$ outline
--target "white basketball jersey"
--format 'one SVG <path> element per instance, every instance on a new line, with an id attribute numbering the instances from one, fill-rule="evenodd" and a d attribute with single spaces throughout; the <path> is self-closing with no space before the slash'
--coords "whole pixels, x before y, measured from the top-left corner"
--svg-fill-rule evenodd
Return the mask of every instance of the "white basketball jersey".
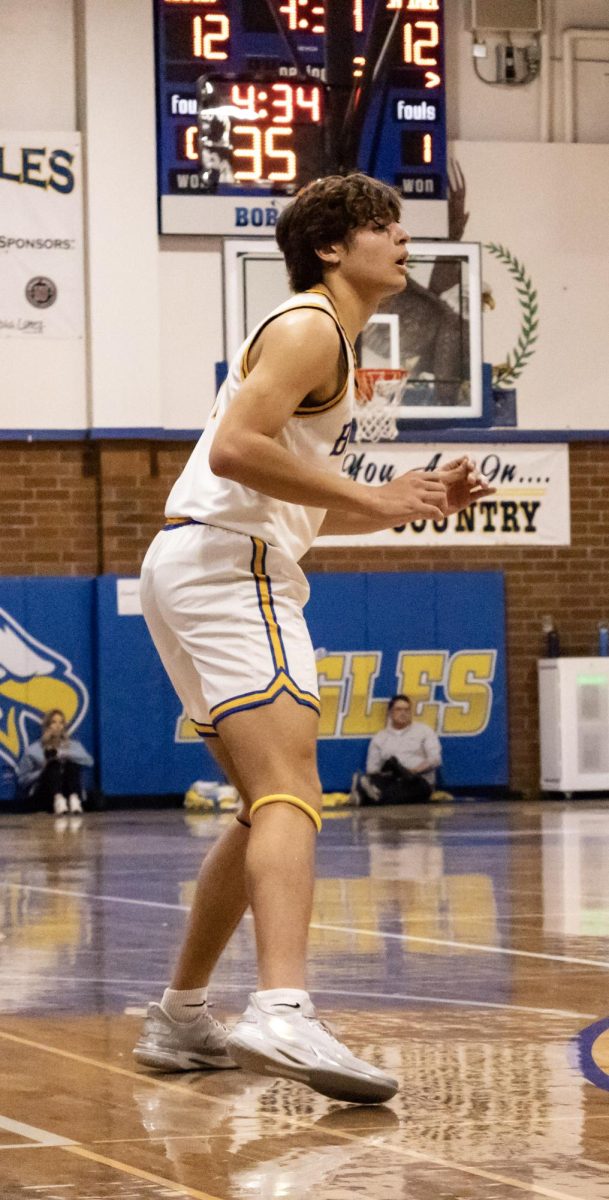
<path id="1" fill-rule="evenodd" d="M 233 401 L 248 372 L 248 352 L 262 329 L 281 314 L 297 308 L 320 308 L 336 323 L 348 367 L 347 381 L 339 393 L 324 403 L 316 405 L 305 398 L 278 436 L 277 441 L 301 460 L 336 473 L 340 472 L 350 433 L 354 401 L 354 378 L 355 364 L 351 346 L 329 298 L 321 292 L 312 291 L 296 295 L 277 308 L 258 325 L 244 342 L 232 361 L 205 429 L 169 496 L 165 511 L 167 518 L 185 518 L 256 537 L 283 550 L 297 561 L 306 552 L 317 535 L 325 514 L 321 508 L 295 504 L 271 497 L 228 479 L 215 476 L 209 467 L 209 452 L 219 422 Z"/>

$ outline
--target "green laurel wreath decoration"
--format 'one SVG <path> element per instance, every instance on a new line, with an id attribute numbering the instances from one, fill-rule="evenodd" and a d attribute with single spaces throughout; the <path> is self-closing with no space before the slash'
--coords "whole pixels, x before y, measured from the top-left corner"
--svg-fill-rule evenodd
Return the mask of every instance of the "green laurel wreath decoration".
<path id="1" fill-rule="evenodd" d="M 507 266 L 509 271 L 515 279 L 522 313 L 522 323 L 516 346 L 512 352 L 507 354 L 504 363 L 495 368 L 496 382 L 502 386 L 519 378 L 528 362 L 535 352 L 535 344 L 538 339 L 539 318 L 538 314 L 537 291 L 533 289 L 532 281 L 526 273 L 524 266 L 504 246 L 489 242 L 485 248 Z"/>

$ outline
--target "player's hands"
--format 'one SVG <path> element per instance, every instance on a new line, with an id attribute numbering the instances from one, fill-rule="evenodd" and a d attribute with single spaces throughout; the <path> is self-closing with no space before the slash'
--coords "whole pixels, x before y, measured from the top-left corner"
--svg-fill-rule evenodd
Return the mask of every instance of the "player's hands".
<path id="1" fill-rule="evenodd" d="M 470 506 L 482 498 L 495 494 L 496 489 L 490 486 L 480 472 L 472 458 L 465 456 L 458 459 L 453 460 L 442 467 L 435 473 L 445 483 L 447 495 L 447 503 L 446 514 L 450 515 Z"/>
<path id="2" fill-rule="evenodd" d="M 447 489 L 450 483 L 437 471 L 413 470 L 374 490 L 381 505 L 383 513 L 390 523 L 400 524 L 419 519 L 442 520 L 448 513 Z"/>

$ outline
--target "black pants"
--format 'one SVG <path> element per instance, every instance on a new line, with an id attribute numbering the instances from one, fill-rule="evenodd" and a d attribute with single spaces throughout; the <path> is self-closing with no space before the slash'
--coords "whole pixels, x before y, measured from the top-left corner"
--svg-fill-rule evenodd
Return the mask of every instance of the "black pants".
<path id="1" fill-rule="evenodd" d="M 378 801 L 373 800 L 361 791 L 362 804 L 368 805 L 377 803 L 383 805 L 412 804 L 428 802 L 433 790 L 432 785 L 421 775 L 407 769 L 393 756 L 383 764 L 380 772 L 371 774 L 366 777 L 380 792 L 380 797 Z"/>
<path id="2" fill-rule="evenodd" d="M 30 799 L 39 807 L 53 812 L 53 797 L 59 793 L 66 797 L 76 793 L 82 800 L 81 769 L 76 763 L 66 759 L 54 758 L 47 762 L 38 780 L 30 794 Z"/>

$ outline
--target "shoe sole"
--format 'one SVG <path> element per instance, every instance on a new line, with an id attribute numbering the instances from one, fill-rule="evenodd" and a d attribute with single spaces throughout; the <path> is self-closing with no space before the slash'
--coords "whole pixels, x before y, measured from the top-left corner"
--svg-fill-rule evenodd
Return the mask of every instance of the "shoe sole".
<path id="1" fill-rule="evenodd" d="M 233 1058 L 242 1069 L 264 1075 L 286 1078 L 302 1083 L 328 1098 L 356 1104 L 381 1104 L 391 1099 L 398 1091 L 397 1083 L 384 1085 L 377 1081 L 356 1076 L 349 1076 L 342 1072 L 304 1067 L 278 1060 L 253 1047 L 241 1036 L 230 1036 L 228 1047 Z"/>
<path id="2" fill-rule="evenodd" d="M 213 1058 L 206 1058 L 187 1052 L 163 1055 L 159 1053 L 136 1047 L 133 1051 L 133 1056 L 139 1064 L 167 1073 L 179 1071 L 216 1070 L 237 1069 L 238 1065 L 235 1060 L 227 1056 L 223 1059 Z"/>

